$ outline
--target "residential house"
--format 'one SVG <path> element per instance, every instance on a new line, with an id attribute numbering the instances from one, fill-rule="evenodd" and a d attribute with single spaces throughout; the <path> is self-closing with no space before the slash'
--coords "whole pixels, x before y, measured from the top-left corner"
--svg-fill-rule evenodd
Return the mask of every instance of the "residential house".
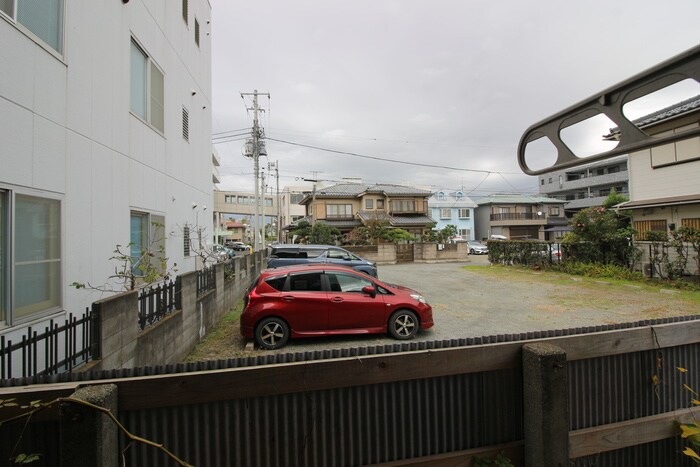
<path id="1" fill-rule="evenodd" d="M 637 232 L 637 239 L 643 240 L 647 231 L 672 231 L 681 226 L 700 228 L 700 136 L 636 152 L 629 154 L 630 186 L 630 201 L 620 204 L 618 209 L 631 210 L 633 226 Z M 700 125 L 700 95 L 699 95 L 636 120 L 635 124 L 649 135 L 663 136 L 696 128 Z M 614 131 L 606 137 L 615 137 Z"/>
<path id="2" fill-rule="evenodd" d="M 13 340 L 28 327 L 43 329 L 50 319 L 61 320 L 69 313 L 78 315 L 105 293 L 68 286 L 75 281 L 102 286 L 120 265 L 110 260 L 118 244 L 126 254 L 137 258 L 146 248 L 162 248 L 170 266 L 176 263 L 180 273 L 195 269 L 197 260 L 189 240 L 211 223 L 212 191 L 217 157 L 211 145 L 211 40 L 208 32 L 212 8 L 207 0 L 183 0 L 181 4 L 138 0 L 115 2 L 84 0 L 0 1 L 0 168 L 0 335 Z"/>
<path id="3" fill-rule="evenodd" d="M 390 228 L 399 228 L 407 231 L 417 237 L 421 236 L 428 225 L 435 221 L 429 216 L 428 199 L 433 194 L 429 191 L 402 185 L 380 184 L 344 183 L 316 189 L 304 197 L 299 203 L 306 207 L 306 219 L 311 222 L 322 221 L 344 233 L 348 233 L 354 228 L 375 221 L 384 222 Z"/>
<path id="4" fill-rule="evenodd" d="M 453 225 L 457 227 L 457 234 L 468 240 L 475 240 L 474 219 L 474 210 L 477 205 L 461 191 L 438 190 L 429 198 L 428 203 L 431 216 L 436 222 L 436 229 L 442 229 L 449 225 Z"/>
<path id="5" fill-rule="evenodd" d="M 516 194 L 494 194 L 478 200 L 475 217 L 476 239 L 487 240 L 493 235 L 500 235 L 513 240 L 546 240 L 555 241 L 564 235 L 568 221 L 564 215 L 564 208 L 565 202 L 561 200 L 542 196 L 532 196 Z"/>
<path id="6" fill-rule="evenodd" d="M 539 191 L 540 195 L 558 199 L 566 201 L 564 212 L 567 218 L 571 219 L 576 212 L 586 208 L 601 206 L 613 189 L 618 193 L 625 196 L 629 196 L 629 185 L 628 156 L 624 155 L 609 159 L 572 168 L 558 170 L 539 175 Z"/>

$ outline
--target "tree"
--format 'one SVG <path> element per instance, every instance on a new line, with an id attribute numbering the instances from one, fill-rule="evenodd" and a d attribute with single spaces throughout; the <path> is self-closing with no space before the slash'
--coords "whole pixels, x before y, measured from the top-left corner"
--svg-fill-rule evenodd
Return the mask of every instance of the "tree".
<path id="1" fill-rule="evenodd" d="M 294 238 L 296 237 L 298 239 L 298 243 L 306 243 L 311 234 L 311 225 L 307 220 L 303 220 L 298 222 L 296 229 L 290 231 L 290 235 Z"/>
<path id="2" fill-rule="evenodd" d="M 316 222 L 311 229 L 309 237 L 309 241 L 311 244 L 334 245 L 341 232 L 336 228 L 330 226 L 324 222 Z"/>
<path id="3" fill-rule="evenodd" d="M 634 248 L 631 242 L 634 231 L 630 226 L 630 217 L 624 213 L 619 213 L 609 208 L 626 200 L 624 196 L 619 195 L 613 190 L 605 201 L 603 206 L 584 209 L 574 215 L 571 224 L 573 230 L 564 237 L 564 243 L 572 244 L 571 251 L 574 258 L 584 262 L 612 263 L 623 265 L 629 265 L 631 260 L 634 256 Z"/>
<path id="4" fill-rule="evenodd" d="M 393 243 L 397 243 L 404 242 L 413 241 L 415 240 L 414 236 L 407 231 L 402 229 L 391 229 L 384 232 L 383 238 Z"/>

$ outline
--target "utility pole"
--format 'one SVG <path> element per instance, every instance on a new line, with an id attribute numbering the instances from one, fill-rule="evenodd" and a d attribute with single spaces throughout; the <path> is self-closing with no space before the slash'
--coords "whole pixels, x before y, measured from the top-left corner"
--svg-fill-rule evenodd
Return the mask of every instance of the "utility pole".
<path id="1" fill-rule="evenodd" d="M 259 125 L 258 113 L 265 110 L 258 107 L 258 95 L 266 95 L 269 100 L 270 93 L 260 93 L 256 90 L 252 93 L 241 93 L 242 100 L 247 96 L 253 96 L 253 106 L 250 108 L 246 107 L 247 110 L 252 110 L 254 116 L 252 134 L 252 146 L 250 156 L 247 147 L 244 156 L 253 158 L 254 164 L 254 189 L 255 211 L 253 222 L 254 231 L 253 232 L 253 246 L 255 251 L 258 251 L 262 242 L 260 230 L 260 210 L 261 204 L 260 197 L 259 174 L 259 159 L 261 155 L 267 156 L 264 143 L 261 139 L 265 135 Z"/>
<path id="2" fill-rule="evenodd" d="M 280 203 L 279 180 L 279 165 L 278 160 L 274 162 L 268 162 L 268 170 L 271 172 L 274 167 L 276 178 L 276 196 L 275 200 L 276 204 L 276 232 L 277 240 L 279 243 L 281 236 L 281 221 L 280 216 L 281 210 Z"/>
<path id="3" fill-rule="evenodd" d="M 318 181 L 318 177 L 319 171 L 312 171 L 314 178 L 310 179 L 302 178 L 302 180 L 309 182 L 313 182 L 312 195 L 312 200 L 311 207 L 312 205 L 311 222 L 311 226 L 315 225 L 315 220 L 317 217 L 315 202 L 316 202 L 316 185 Z"/>

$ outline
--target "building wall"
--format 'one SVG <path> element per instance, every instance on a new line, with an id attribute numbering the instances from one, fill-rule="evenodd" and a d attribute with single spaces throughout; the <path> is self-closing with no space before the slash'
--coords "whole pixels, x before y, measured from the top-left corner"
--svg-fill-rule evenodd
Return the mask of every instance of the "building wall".
<path id="1" fill-rule="evenodd" d="M 630 187 L 631 201 L 636 201 L 677 196 L 700 194 L 700 137 L 695 137 L 690 140 L 673 143 L 630 154 L 629 162 L 631 174 L 630 179 Z M 655 134 L 664 135 L 676 128 L 697 127 L 700 121 L 700 111 L 692 116 L 657 127 Z"/>
<path id="2" fill-rule="evenodd" d="M 208 0 L 190 0 L 188 24 L 183 20 L 181 3 L 163 0 L 119 2 L 65 1 L 63 53 L 57 53 L 19 25 L 0 14 L 0 61 L 3 65 L 0 80 L 0 189 L 58 199 L 61 204 L 61 311 L 79 312 L 105 294 L 67 287 L 73 281 L 101 284 L 114 272 L 115 263 L 109 261 L 116 246 L 130 243 L 130 211 L 141 211 L 165 217 L 166 255 L 181 273 L 195 268 L 195 256 L 184 257 L 182 226 L 209 226 L 212 215 L 204 206 L 212 206 L 211 85 L 211 46 L 208 21 L 212 18 Z M 130 112 L 131 42 L 132 36 L 164 74 L 164 129 L 163 134 Z M 182 126 L 182 106 L 189 111 L 189 141 L 184 140 Z M 194 43 L 194 17 L 200 22 L 200 47 Z"/>

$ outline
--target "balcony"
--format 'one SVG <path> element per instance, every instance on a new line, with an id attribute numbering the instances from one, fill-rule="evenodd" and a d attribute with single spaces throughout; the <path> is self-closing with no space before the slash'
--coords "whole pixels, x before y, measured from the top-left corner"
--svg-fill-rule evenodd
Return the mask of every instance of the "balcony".
<path id="1" fill-rule="evenodd" d="M 540 220 L 544 221 L 546 217 L 544 213 L 540 214 L 533 212 L 529 213 L 499 213 L 490 215 L 490 220 L 494 222 L 509 221 L 521 221 Z"/>

